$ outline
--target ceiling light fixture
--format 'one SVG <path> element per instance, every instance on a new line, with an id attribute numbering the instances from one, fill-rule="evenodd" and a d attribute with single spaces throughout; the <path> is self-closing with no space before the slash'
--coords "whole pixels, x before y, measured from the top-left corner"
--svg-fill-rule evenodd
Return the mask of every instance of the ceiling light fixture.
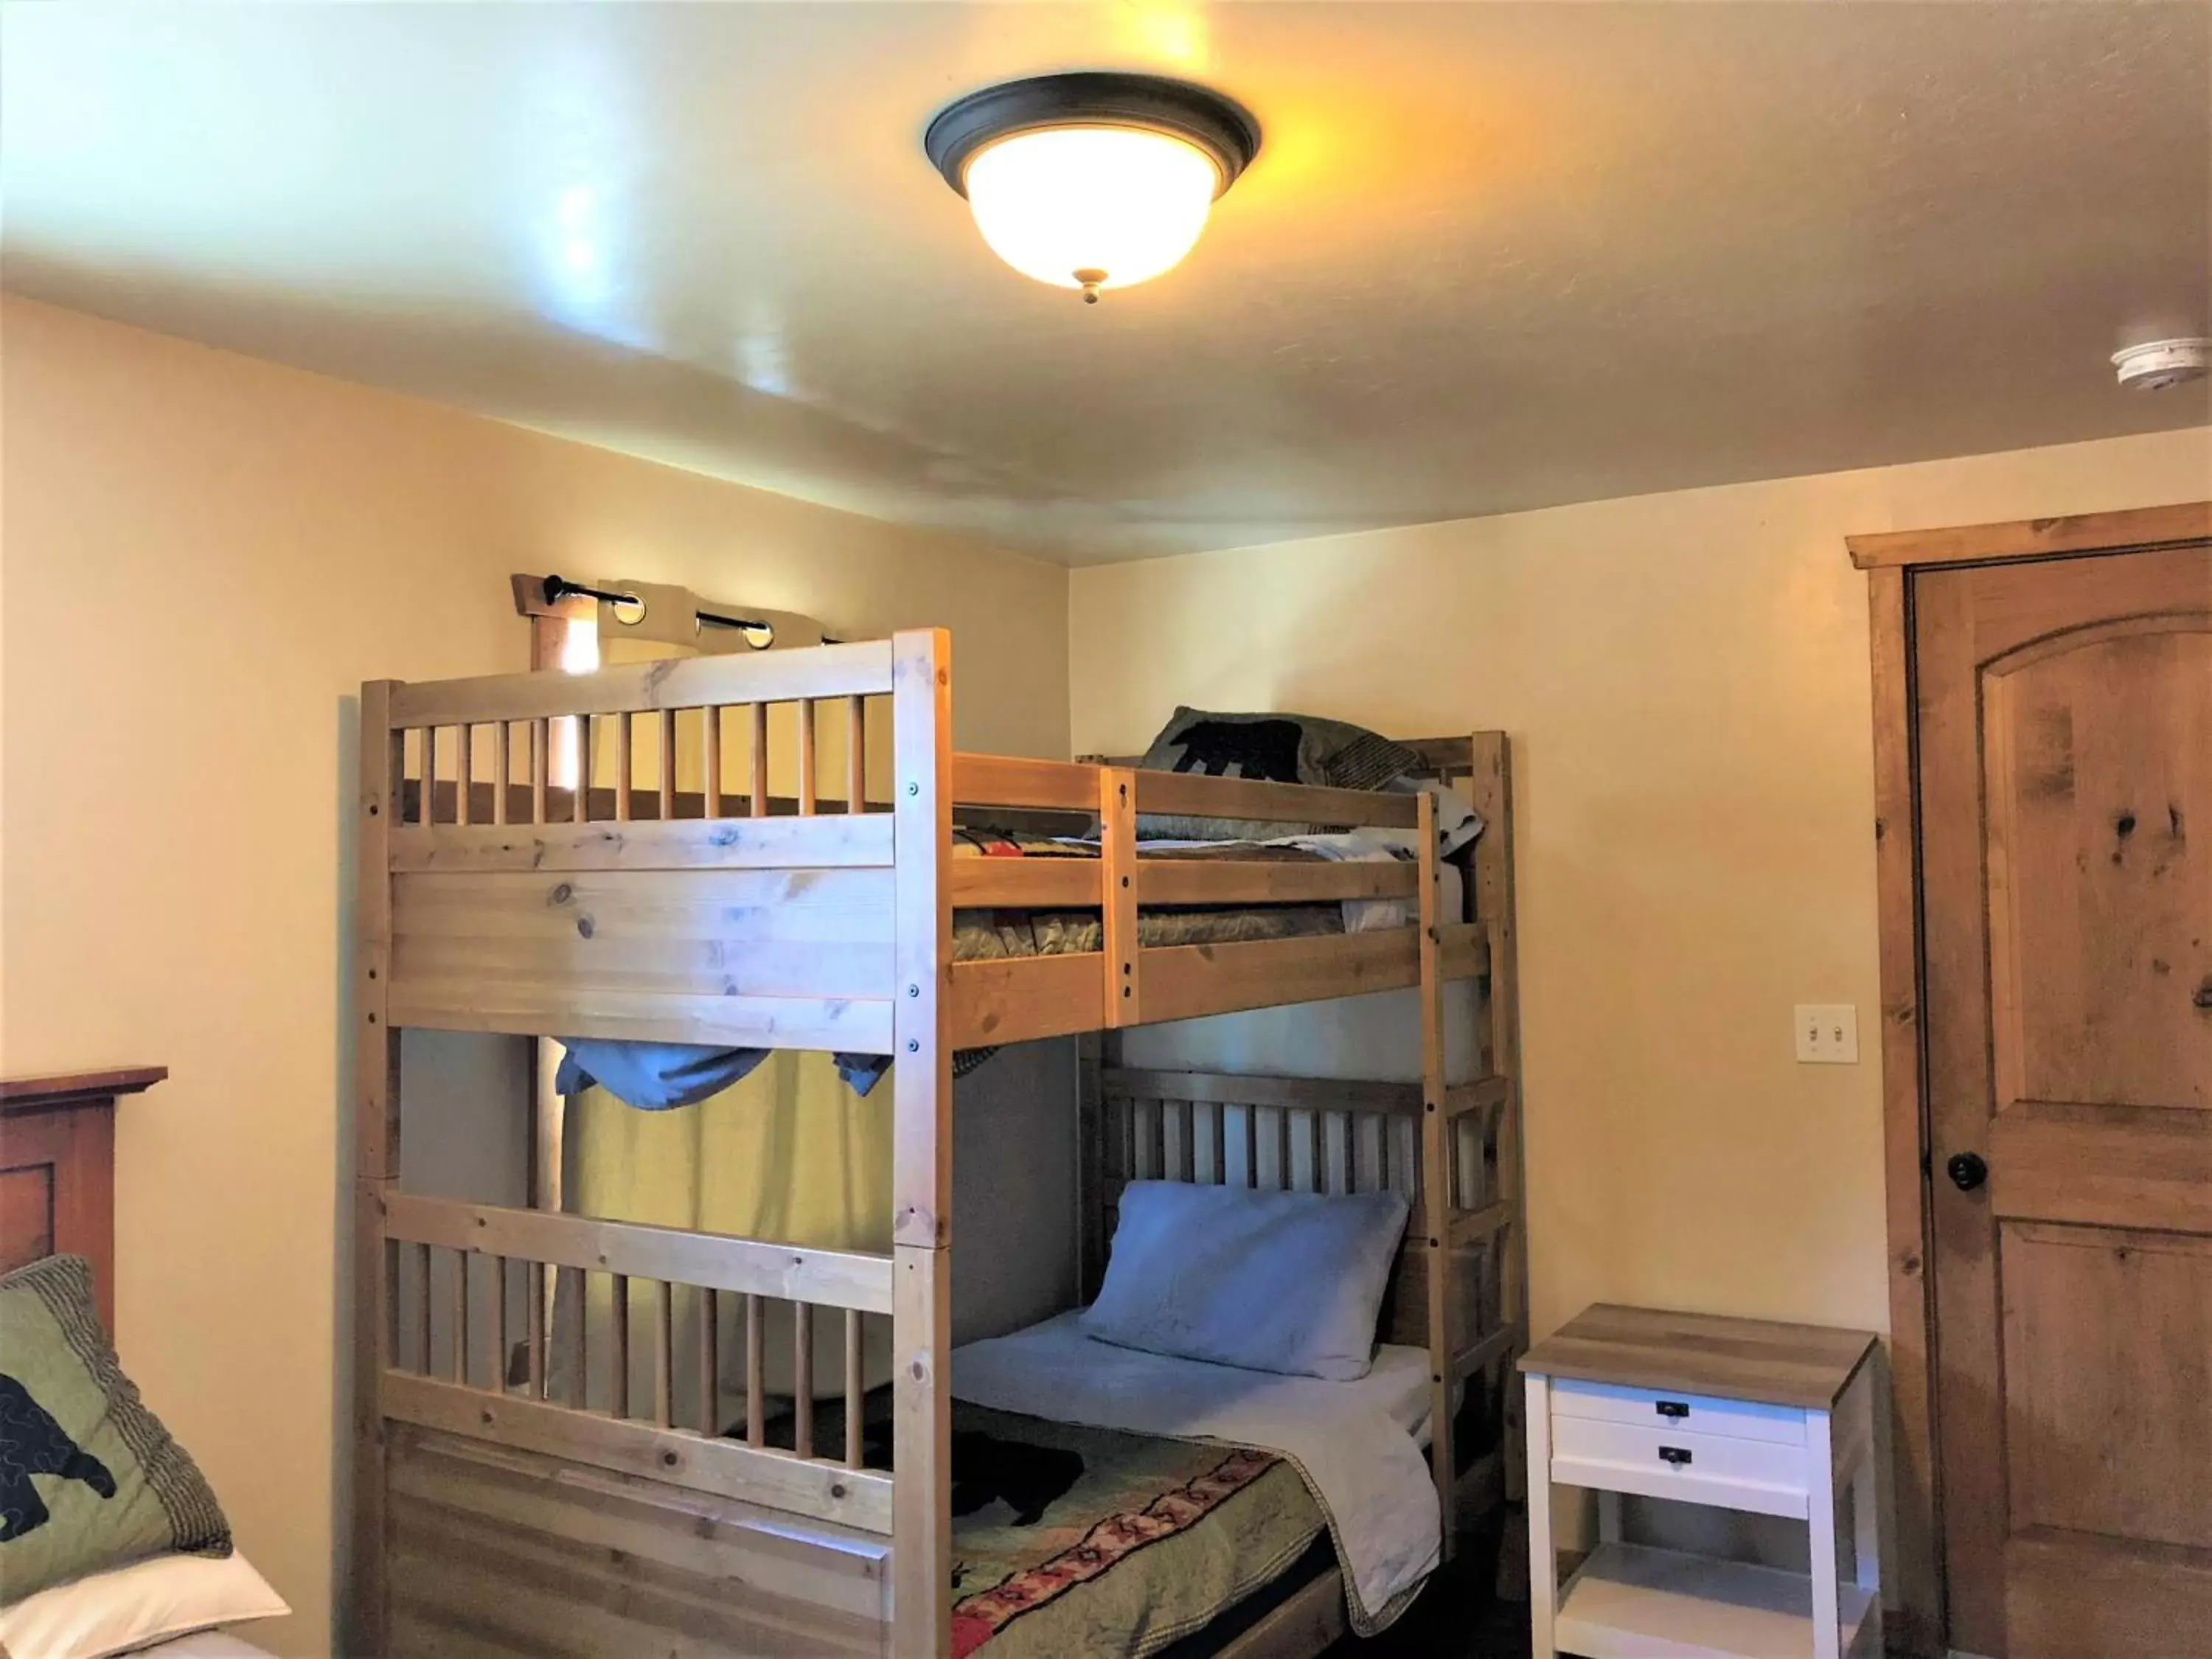
<path id="1" fill-rule="evenodd" d="M 970 93 L 940 112 L 927 129 L 924 150 L 953 189 L 967 198 L 983 239 L 1006 264 L 1038 281 L 1080 291 L 1095 304 L 1102 290 L 1139 283 L 1173 268 L 1197 241 L 1214 201 L 1251 161 L 1261 141 L 1257 122 L 1239 104 L 1207 88 L 1166 78 L 1131 73 L 1076 72 L 1018 80 Z"/>

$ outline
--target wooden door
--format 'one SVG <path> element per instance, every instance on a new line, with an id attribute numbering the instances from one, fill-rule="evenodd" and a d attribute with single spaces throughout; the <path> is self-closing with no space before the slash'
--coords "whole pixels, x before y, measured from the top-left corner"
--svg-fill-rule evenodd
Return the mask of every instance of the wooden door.
<path id="1" fill-rule="evenodd" d="M 2212 547 L 1918 571 L 1912 580 L 1923 915 L 1925 1039 L 1936 1314 L 1936 1420 L 1951 1647 L 2000 1659 L 2202 1659 L 2212 1651 Z"/>

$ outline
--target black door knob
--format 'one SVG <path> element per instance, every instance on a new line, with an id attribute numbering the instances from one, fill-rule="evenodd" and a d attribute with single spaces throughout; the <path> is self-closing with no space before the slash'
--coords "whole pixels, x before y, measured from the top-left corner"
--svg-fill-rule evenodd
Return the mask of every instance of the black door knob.
<path id="1" fill-rule="evenodd" d="M 1961 1191 L 1971 1192 L 1983 1186 L 1987 1181 L 1989 1171 L 1986 1161 L 1978 1154 L 1967 1152 L 1955 1154 L 1948 1160 L 1946 1169 L 1950 1180 Z"/>

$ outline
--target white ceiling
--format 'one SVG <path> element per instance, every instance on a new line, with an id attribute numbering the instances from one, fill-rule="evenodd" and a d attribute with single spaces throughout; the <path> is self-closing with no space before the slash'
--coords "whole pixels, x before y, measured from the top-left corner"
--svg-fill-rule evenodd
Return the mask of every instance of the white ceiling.
<path id="1" fill-rule="evenodd" d="M 2115 390 L 2106 355 L 2133 339 L 2204 330 L 2212 304 L 2212 5 L 2184 4 L 1462 3 L 139 4 L 75 0 L 0 11 L 0 280 L 18 291 L 888 519 L 944 526 L 1075 563 L 1483 514 L 1583 499 L 2194 424 L 2212 417 L 2203 386 L 2154 398 Z M 931 112 L 971 87 L 1017 74 L 1079 66 L 1152 67 L 1217 84 L 1260 116 L 1266 144 L 1183 268 L 1091 308 L 1000 266 L 919 150 Z"/>

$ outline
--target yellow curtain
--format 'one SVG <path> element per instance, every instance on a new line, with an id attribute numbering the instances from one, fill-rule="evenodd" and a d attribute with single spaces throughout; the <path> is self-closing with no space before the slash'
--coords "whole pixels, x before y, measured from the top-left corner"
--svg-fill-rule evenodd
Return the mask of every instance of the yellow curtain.
<path id="1" fill-rule="evenodd" d="M 776 1049 L 739 1084 L 696 1106 L 658 1112 L 635 1109 L 594 1086 L 570 1103 L 567 1128 L 574 1209 L 598 1217 L 730 1234 L 801 1247 L 887 1252 L 890 1249 L 891 1091 L 888 1076 L 863 1100 L 844 1084 L 826 1054 Z"/>
<path id="2" fill-rule="evenodd" d="M 568 1208 L 593 1217 L 727 1234 L 810 1249 L 842 1249 L 888 1254 L 891 1247 L 892 1092 L 888 1074 L 864 1100 L 845 1085 L 827 1054 L 779 1049 L 737 1085 L 694 1106 L 663 1111 L 638 1110 L 595 1086 L 569 1101 L 563 1141 Z M 769 1396 L 789 1396 L 795 1382 L 795 1305 L 774 1300 L 764 1307 L 763 1381 Z M 678 1420 L 696 1425 L 697 1292 L 684 1289 L 676 1298 Z M 732 1310 L 720 1345 L 714 1422 L 720 1428 L 741 1421 L 745 1407 L 742 1339 Z M 844 1332 L 840 1316 L 819 1310 L 811 1317 L 816 1398 L 842 1397 Z M 612 1281 L 590 1274 L 583 1311 L 593 1353 L 608 1354 Z M 865 1326 L 861 1366 L 867 1388 L 887 1382 L 891 1366 L 890 1321 L 870 1317 Z M 633 1342 L 630 1355 L 630 1400 L 648 1400 L 653 1384 L 649 1343 Z M 599 1359 L 589 1390 L 594 1409 L 607 1409 L 609 1376 Z M 556 1346 L 556 1378 L 560 1390 L 569 1387 L 567 1353 Z M 558 1328 L 579 1316 L 566 1291 L 554 1317 Z M 633 1285 L 632 1324 L 650 1315 L 634 1298 L 643 1287 Z"/>

